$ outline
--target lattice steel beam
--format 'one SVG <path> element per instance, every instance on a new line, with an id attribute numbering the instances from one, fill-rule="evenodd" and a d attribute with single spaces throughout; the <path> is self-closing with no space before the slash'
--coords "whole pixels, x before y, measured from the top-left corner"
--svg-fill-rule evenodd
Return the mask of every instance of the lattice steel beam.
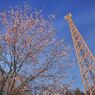
<path id="1" fill-rule="evenodd" d="M 87 45 L 79 32 L 77 28 L 72 20 L 72 16 L 70 12 L 66 17 L 65 15 L 65 20 L 66 20 L 68 21 L 71 33 L 73 42 L 74 43 L 74 47 L 76 52 L 77 57 L 80 70 L 80 72 L 82 79 L 83 84 L 86 95 L 95 95 L 95 59 Z"/>

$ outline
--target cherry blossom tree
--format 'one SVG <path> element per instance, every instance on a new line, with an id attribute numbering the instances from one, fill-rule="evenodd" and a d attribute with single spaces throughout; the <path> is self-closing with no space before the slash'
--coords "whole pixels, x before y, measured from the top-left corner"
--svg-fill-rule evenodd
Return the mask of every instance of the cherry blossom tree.
<path id="1" fill-rule="evenodd" d="M 45 18 L 44 18 L 42 13 L 40 12 L 42 11 L 31 11 L 31 8 L 22 8 L 24 9 L 17 8 L 13 8 L 15 9 L 11 9 L 8 11 L 4 11 L 0 13 L 0 95 L 26 95 L 32 95 L 31 92 L 32 88 L 34 84 L 34 81 L 42 83 L 47 83 L 56 82 L 56 84 L 59 83 L 61 84 L 62 80 L 66 79 L 68 75 L 66 71 L 67 69 L 71 67 L 71 65 L 69 63 L 65 64 L 69 53 L 70 52 L 70 48 L 67 47 L 62 40 L 56 40 L 56 32 L 54 26 L 53 28 L 52 20 L 54 16 L 50 15 L 49 17 Z"/>

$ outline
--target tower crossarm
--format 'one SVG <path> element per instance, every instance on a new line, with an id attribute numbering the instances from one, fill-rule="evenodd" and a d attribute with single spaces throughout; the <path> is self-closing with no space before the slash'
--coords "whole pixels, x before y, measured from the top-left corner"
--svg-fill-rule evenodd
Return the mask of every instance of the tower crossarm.
<path id="1" fill-rule="evenodd" d="M 93 95 L 94 92 L 95 94 L 95 59 L 87 45 L 79 32 L 77 28 L 72 20 L 72 16 L 70 12 L 66 17 L 65 15 L 65 20 L 66 20 L 68 21 L 71 33 L 73 42 L 74 44 L 74 46 L 76 53 L 78 61 L 80 72 L 82 79 L 82 83 L 83 81 L 84 88 L 86 95 Z"/>

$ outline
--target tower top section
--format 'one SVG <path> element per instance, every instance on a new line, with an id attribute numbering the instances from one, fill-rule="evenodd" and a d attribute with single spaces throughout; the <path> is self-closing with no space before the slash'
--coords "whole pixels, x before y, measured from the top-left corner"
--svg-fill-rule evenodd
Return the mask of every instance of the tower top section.
<path id="1" fill-rule="evenodd" d="M 64 16 L 65 20 L 67 20 L 71 19 L 72 15 L 70 12 L 68 15 Z"/>

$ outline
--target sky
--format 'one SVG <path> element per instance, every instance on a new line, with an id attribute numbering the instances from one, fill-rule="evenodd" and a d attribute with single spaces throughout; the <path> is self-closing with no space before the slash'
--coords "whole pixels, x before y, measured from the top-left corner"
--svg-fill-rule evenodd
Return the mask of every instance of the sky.
<path id="1" fill-rule="evenodd" d="M 23 5 L 24 3 L 25 2 L 26 2 L 33 8 L 40 10 L 43 9 L 43 14 L 47 15 L 54 14 L 56 15 L 56 19 L 54 21 L 54 25 L 56 29 L 57 33 L 57 38 L 60 39 L 65 39 L 67 43 L 69 43 L 73 48 L 73 45 L 70 32 L 69 27 L 67 21 L 65 21 L 64 16 L 68 14 L 69 12 L 72 13 L 72 18 L 79 31 L 83 37 L 87 44 L 94 56 L 95 56 L 95 0 L 0 0 L 0 11 L 3 10 L 5 10 L 9 8 L 10 7 L 14 7 L 19 5 Z M 75 74 L 77 76 L 75 84 L 74 83 L 73 88 L 81 88 L 79 89 L 83 90 L 83 86 L 81 81 L 80 72 L 79 74 L 79 69 L 80 68 L 76 67 L 73 72 L 75 72 L 72 74 Z M 75 52 L 74 53 L 75 55 Z"/>

